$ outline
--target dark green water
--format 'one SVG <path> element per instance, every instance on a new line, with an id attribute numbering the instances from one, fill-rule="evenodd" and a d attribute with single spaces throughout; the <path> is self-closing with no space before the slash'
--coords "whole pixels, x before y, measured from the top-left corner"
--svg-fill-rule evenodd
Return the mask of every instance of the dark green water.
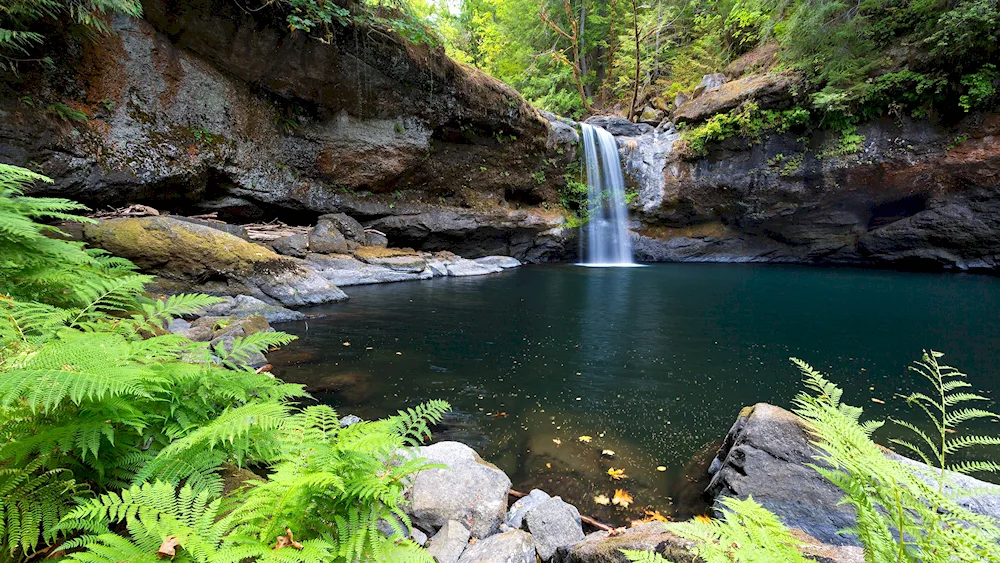
<path id="1" fill-rule="evenodd" d="M 788 356 L 798 356 L 830 374 L 846 389 L 846 398 L 874 417 L 909 413 L 896 394 L 910 391 L 917 383 L 904 367 L 929 346 L 947 353 L 945 360 L 969 373 L 977 390 L 1000 398 L 1000 279 L 973 275 L 945 275 L 773 266 L 708 264 L 671 264 L 629 269 L 596 269 L 571 266 L 531 266 L 489 277 L 460 278 L 349 288 L 350 302 L 312 310 L 327 317 L 280 326 L 301 339 L 270 357 L 278 377 L 308 384 L 318 399 L 365 418 L 382 416 L 432 398 L 448 399 L 455 409 L 435 438 L 465 441 L 510 474 L 518 490 L 536 486 L 575 502 L 583 512 L 618 521 L 648 506 L 665 513 L 690 511 L 687 497 L 698 496 L 685 471 L 692 458 L 726 433 L 742 406 L 764 401 L 788 407 L 801 386 Z M 615 487 L 629 490 L 637 502 L 629 511 L 596 505 L 594 494 L 613 494 Z M 624 468 L 630 478 L 613 482 L 605 473 L 610 467 Z M 614 459 L 600 455 L 605 448 L 615 451 Z"/>

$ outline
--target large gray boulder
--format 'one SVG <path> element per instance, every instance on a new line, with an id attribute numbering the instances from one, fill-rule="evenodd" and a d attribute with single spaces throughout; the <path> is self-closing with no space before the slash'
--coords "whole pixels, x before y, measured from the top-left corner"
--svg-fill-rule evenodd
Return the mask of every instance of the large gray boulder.
<path id="1" fill-rule="evenodd" d="M 131 260 L 143 270 L 156 275 L 155 290 L 165 293 L 193 291 L 216 295 L 250 295 L 268 303 L 286 306 L 298 306 L 346 300 L 346 294 L 297 259 L 281 256 L 269 249 L 211 227 L 162 216 L 158 217 L 116 218 L 85 227 L 85 237 L 90 244 Z"/>
<path id="2" fill-rule="evenodd" d="M 531 535 L 521 530 L 513 530 L 500 534 L 494 535 L 486 539 L 478 541 L 469 546 L 458 561 L 462 563 L 536 563 L 536 553 L 535 544 Z"/>
<path id="3" fill-rule="evenodd" d="M 808 465 L 817 463 L 814 457 L 818 453 L 812 446 L 802 420 L 784 409 L 763 403 L 744 409 L 728 434 L 709 470 L 712 476 L 706 492 L 716 499 L 716 509 L 724 496 L 743 498 L 749 496 L 774 513 L 789 527 L 800 529 L 821 542 L 837 546 L 856 546 L 860 543 L 853 536 L 837 534 L 839 530 L 853 527 L 855 523 L 854 510 L 841 502 L 845 493 Z M 982 494 L 961 499 L 961 503 L 974 512 L 1000 518 L 1000 494 Z M 970 477 L 953 474 L 949 479 L 950 485 L 965 490 L 997 490 L 994 486 Z M 932 470 L 928 466 L 911 460 L 905 460 L 917 473 Z"/>
<path id="4" fill-rule="evenodd" d="M 429 554 L 434 558 L 437 563 L 456 563 L 464 552 L 471 536 L 470 531 L 460 522 L 450 519 L 427 543 L 426 548 Z"/>
<path id="5" fill-rule="evenodd" d="M 445 468 L 427 469 L 416 474 L 408 494 L 409 502 L 406 509 L 414 525 L 431 532 L 436 532 L 450 520 L 456 520 L 469 528 L 472 536 L 482 539 L 495 533 L 506 516 L 508 492 L 512 483 L 505 473 L 492 464 L 485 462 L 472 448 L 456 442 L 443 442 L 419 448 L 419 455 L 432 463 L 443 464 Z"/>
<path id="6" fill-rule="evenodd" d="M 506 524 L 512 528 L 517 529 L 523 527 L 524 518 L 528 512 L 552 497 L 543 491 L 538 489 L 533 489 L 525 496 L 519 499 L 513 503 L 507 513 Z"/>
<path id="7" fill-rule="evenodd" d="M 317 224 L 323 223 L 327 223 L 342 234 L 346 240 L 361 244 L 365 244 L 366 238 L 365 229 L 358 221 L 343 213 L 338 213 L 334 214 L 326 214 L 319 217 Z"/>
<path id="8" fill-rule="evenodd" d="M 226 296 L 222 302 L 208 307 L 200 313 L 204 316 L 223 316 L 246 317 L 254 315 L 262 315 L 269 323 L 284 322 L 306 319 L 306 314 L 276 305 L 269 304 L 255 297 L 247 295 L 238 295 L 232 297 Z"/>
<path id="9" fill-rule="evenodd" d="M 309 238 L 307 234 L 295 234 L 276 239 L 270 243 L 271 248 L 280 255 L 291 256 L 300 258 L 305 257 L 308 252 Z"/>
<path id="10" fill-rule="evenodd" d="M 326 254 L 341 253 L 345 253 L 349 250 L 347 240 L 334 223 L 326 219 L 321 218 L 309 233 L 308 238 L 308 247 L 311 252 Z"/>
<path id="11" fill-rule="evenodd" d="M 541 503 L 527 512 L 525 523 L 535 541 L 538 554 L 542 561 L 549 561 L 555 555 L 557 548 L 575 544 L 585 538 L 582 528 L 581 518 L 577 508 L 563 501 L 558 497 L 553 497 Z"/>

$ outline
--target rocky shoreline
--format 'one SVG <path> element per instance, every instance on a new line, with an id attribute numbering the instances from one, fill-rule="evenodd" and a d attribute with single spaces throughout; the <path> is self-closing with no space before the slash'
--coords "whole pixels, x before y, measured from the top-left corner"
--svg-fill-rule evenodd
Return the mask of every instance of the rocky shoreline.
<path id="1" fill-rule="evenodd" d="M 419 448 L 418 455 L 446 467 L 424 470 L 415 475 L 406 494 L 405 511 L 414 525 L 413 540 L 425 547 L 438 563 L 594 563 L 627 562 L 620 549 L 654 551 L 675 562 L 700 562 L 692 551 L 693 543 L 671 532 L 670 524 L 656 521 L 636 521 L 630 528 L 600 529 L 585 521 L 576 507 L 542 490 L 534 490 L 511 503 L 511 480 L 503 471 L 481 458 L 474 450 L 458 442 L 441 442 Z M 801 542 L 799 548 L 808 559 L 832 563 L 859 563 L 865 560 L 857 539 L 837 532 L 853 524 L 853 511 L 839 502 L 843 494 L 809 466 L 815 454 L 801 420 L 784 409 L 763 403 L 743 410 L 707 471 L 711 481 L 704 494 L 717 512 L 724 497 L 751 497 L 779 516 Z M 985 493 L 963 500 L 963 504 L 979 514 L 1000 517 L 1000 493 Z M 968 489 L 995 491 L 988 483 L 954 474 L 950 483 Z M 930 469 L 913 461 L 915 471 Z"/>

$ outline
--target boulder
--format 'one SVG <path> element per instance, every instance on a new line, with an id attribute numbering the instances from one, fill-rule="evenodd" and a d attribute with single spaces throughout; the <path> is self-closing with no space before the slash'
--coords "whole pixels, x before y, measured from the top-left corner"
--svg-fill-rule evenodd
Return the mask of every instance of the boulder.
<path id="1" fill-rule="evenodd" d="M 279 254 L 301 258 L 308 254 L 309 238 L 307 234 L 295 234 L 279 238 L 271 242 L 272 249 Z"/>
<path id="2" fill-rule="evenodd" d="M 700 96 L 705 92 L 714 90 L 719 88 L 727 82 L 727 78 L 725 74 L 721 73 L 712 74 L 704 75 L 702 80 L 693 92 L 693 97 L 696 98 Z"/>
<path id="3" fill-rule="evenodd" d="M 713 475 L 706 492 L 717 500 L 727 496 L 745 498 L 749 496 L 774 513 L 789 527 L 801 530 L 820 542 L 837 546 L 858 546 L 856 538 L 836 532 L 854 526 L 854 510 L 845 504 L 840 504 L 845 494 L 808 465 L 817 463 L 814 457 L 817 453 L 811 445 L 803 421 L 785 409 L 763 403 L 744 409 L 728 434 L 710 469 Z M 961 500 L 964 506 L 978 513 L 1000 518 L 1000 495 L 983 494 Z M 952 485 L 967 489 L 987 490 L 991 485 L 970 477 L 955 475 L 951 477 Z M 905 460 L 917 470 L 929 471 L 927 466 L 911 460 Z"/>
<path id="4" fill-rule="evenodd" d="M 364 245 L 374 247 L 381 247 L 383 248 L 388 246 L 388 238 L 383 234 L 377 231 L 371 230 L 365 230 L 365 236 Z"/>
<path id="5" fill-rule="evenodd" d="M 580 515 L 576 507 L 565 502 L 559 497 L 554 497 L 544 501 L 527 511 L 524 522 L 535 541 L 537 552 L 542 561 L 550 561 L 558 548 L 571 545 L 583 540 L 584 536 Z"/>
<path id="6" fill-rule="evenodd" d="M 326 214 L 319 217 L 317 224 L 326 222 L 342 234 L 346 240 L 364 244 L 366 239 L 364 227 L 358 221 L 343 213 L 338 213 L 334 214 Z"/>
<path id="7" fill-rule="evenodd" d="M 521 530 L 512 530 L 475 542 L 468 547 L 459 559 L 459 563 L 536 563 L 535 545 L 531 535 Z"/>
<path id="8" fill-rule="evenodd" d="M 639 117 L 640 122 L 656 126 L 664 119 L 665 115 L 663 111 L 647 105 L 642 111 Z"/>
<path id="9" fill-rule="evenodd" d="M 355 424 L 359 423 L 363 421 L 361 418 L 356 415 L 347 415 L 339 419 L 339 426 L 342 428 L 346 428 Z"/>
<path id="10" fill-rule="evenodd" d="M 308 248 L 311 252 L 324 254 L 345 253 L 349 250 L 346 237 L 340 231 L 332 221 L 321 219 L 309 233 L 308 238 Z"/>
<path id="11" fill-rule="evenodd" d="M 460 259 L 446 264 L 446 269 L 449 276 L 461 277 L 468 276 L 475 276 L 501 272 L 504 269 L 499 266 L 463 259 Z"/>
<path id="12" fill-rule="evenodd" d="M 482 460 L 476 452 L 467 446 L 456 442 L 441 442 L 436 444 L 419 448 L 419 455 L 432 463 L 443 464 L 446 468 L 425 469 L 416 475 L 407 496 L 409 501 L 406 509 L 415 525 L 425 530 L 435 532 L 451 520 L 455 520 L 467 526 L 474 537 L 482 539 L 495 533 L 506 516 L 508 492 L 512 483 L 506 474 L 495 466 Z"/>
<path id="13" fill-rule="evenodd" d="M 225 296 L 223 302 L 208 307 L 201 312 L 202 315 L 219 316 L 248 317 L 252 315 L 262 315 L 268 323 L 285 322 L 306 319 L 306 314 L 276 305 L 269 304 L 255 297 L 247 295 L 238 295 L 234 297 Z"/>
<path id="14" fill-rule="evenodd" d="M 488 256 L 473 260 L 480 264 L 498 267 L 504 269 L 509 269 L 521 266 L 521 262 L 515 258 L 507 256 Z"/>
<path id="15" fill-rule="evenodd" d="M 348 298 L 341 290 L 295 259 L 280 256 L 269 249 L 210 227 L 161 216 L 157 217 L 121 218 L 102 221 L 85 229 L 85 236 L 91 244 L 133 261 L 142 269 L 158 276 L 156 284 L 164 292 L 196 291 L 216 295 L 247 294 L 270 303 L 293 306 L 340 301 Z"/>
<path id="16" fill-rule="evenodd" d="M 448 520 L 436 534 L 429 539 L 426 548 L 429 554 L 434 558 L 437 563 L 456 563 L 464 552 L 471 536 L 470 531 L 460 522 L 453 520 Z"/>
<path id="17" fill-rule="evenodd" d="M 170 217 L 177 220 L 207 227 L 231 234 L 249 242 L 249 236 L 247 230 L 241 225 L 231 224 L 215 220 L 208 220 L 178 215 L 171 215 Z"/>
<path id="18" fill-rule="evenodd" d="M 310 254 L 307 258 L 307 262 L 323 277 L 337 286 L 347 286 L 419 280 L 431 278 L 434 274 L 424 269 L 417 271 L 402 269 L 396 269 L 383 265 L 365 263 L 349 255 L 330 255 Z"/>
<path id="19" fill-rule="evenodd" d="M 654 131 L 654 127 L 644 123 L 633 123 L 627 119 L 615 116 L 594 116 L 585 121 L 587 124 L 603 128 L 615 136 L 636 137 Z"/>
<path id="20" fill-rule="evenodd" d="M 680 91 L 675 97 L 674 102 L 675 109 L 681 107 L 684 103 L 690 99 L 690 96 Z"/>
<path id="21" fill-rule="evenodd" d="M 762 108 L 781 108 L 791 104 L 801 80 L 795 73 L 775 73 L 760 75 L 749 75 L 733 81 L 724 83 L 713 89 L 705 89 L 701 95 L 696 94 L 694 98 L 683 103 L 673 114 L 673 122 L 696 122 L 705 120 L 716 114 L 731 110 L 749 100 L 753 100 Z"/>
<path id="22" fill-rule="evenodd" d="M 553 497 L 543 491 L 538 489 L 532 489 L 529 494 L 519 499 L 512 504 L 508 511 L 505 523 L 513 529 L 517 529 L 522 528 L 525 516 L 527 512 Z"/>
<path id="23" fill-rule="evenodd" d="M 674 563 L 694 563 L 702 561 L 690 552 L 695 543 L 670 533 L 662 523 L 653 522 L 628 528 L 623 533 L 611 536 L 608 532 L 597 532 L 587 535 L 582 541 L 558 549 L 553 559 L 554 563 L 625 563 L 629 561 L 620 550 L 654 551 Z"/>

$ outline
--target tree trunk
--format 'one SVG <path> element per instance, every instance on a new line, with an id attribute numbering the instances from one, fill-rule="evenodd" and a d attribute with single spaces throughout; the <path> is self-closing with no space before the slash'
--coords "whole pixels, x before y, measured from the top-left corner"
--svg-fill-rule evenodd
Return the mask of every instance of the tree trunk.
<path id="1" fill-rule="evenodd" d="M 641 33 L 638 21 L 638 0 L 632 0 L 634 33 L 635 43 L 635 69 L 633 90 L 628 117 L 628 120 L 635 121 L 636 113 L 636 104 L 638 95 L 640 74 L 641 58 L 640 53 Z"/>

